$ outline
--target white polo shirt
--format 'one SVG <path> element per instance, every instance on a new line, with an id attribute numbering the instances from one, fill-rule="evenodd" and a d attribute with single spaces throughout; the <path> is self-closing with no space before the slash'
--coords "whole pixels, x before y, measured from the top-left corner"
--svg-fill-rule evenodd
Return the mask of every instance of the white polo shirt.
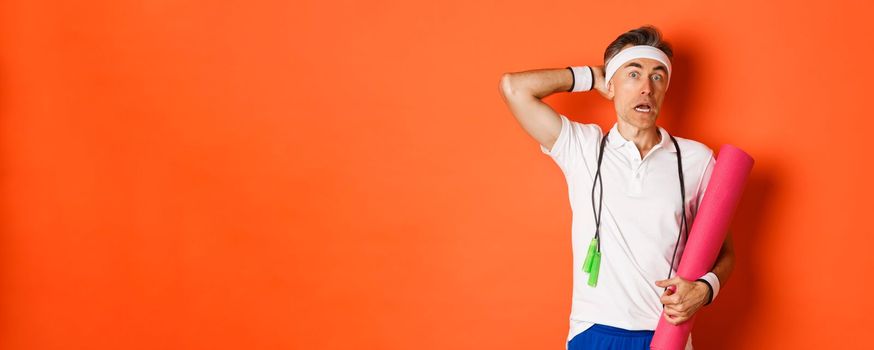
<path id="1" fill-rule="evenodd" d="M 602 131 L 600 125 L 578 123 L 561 114 L 562 129 L 551 150 L 540 144 L 541 151 L 551 157 L 561 169 L 566 179 L 572 215 L 573 291 L 568 341 L 595 323 L 631 330 L 655 330 L 663 309 L 659 298 L 665 288 L 655 286 L 656 280 L 666 280 L 681 224 L 680 189 L 675 147 L 667 132 L 659 126 L 662 139 L 641 159 L 637 145 L 621 136 L 615 123 L 609 133 L 601 168 L 601 180 L 604 188 L 601 218 L 601 258 L 599 278 L 595 288 L 587 285 L 588 275 L 582 269 L 588 246 L 596 231 L 591 195 Z M 701 142 L 675 136 L 681 150 L 684 175 L 687 224 L 690 229 L 716 160 L 712 150 Z M 684 237 L 678 246 L 671 277 L 675 276 L 686 242 Z M 693 350 L 691 333 L 685 350 Z M 596 189 L 595 206 L 601 189 Z"/>

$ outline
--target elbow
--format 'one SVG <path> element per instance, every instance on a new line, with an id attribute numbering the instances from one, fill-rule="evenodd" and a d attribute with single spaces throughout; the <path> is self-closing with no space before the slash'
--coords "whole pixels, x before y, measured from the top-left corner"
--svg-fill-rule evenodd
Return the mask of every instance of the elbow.
<path id="1" fill-rule="evenodd" d="M 502 95 L 506 98 L 511 96 L 514 94 L 513 79 L 513 73 L 504 73 L 501 77 L 499 89 Z"/>

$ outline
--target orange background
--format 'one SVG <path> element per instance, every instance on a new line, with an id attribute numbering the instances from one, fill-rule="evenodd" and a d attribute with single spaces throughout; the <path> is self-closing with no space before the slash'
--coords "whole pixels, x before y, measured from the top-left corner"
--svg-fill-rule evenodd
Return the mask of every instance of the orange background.
<path id="1" fill-rule="evenodd" d="M 659 123 L 676 135 L 701 141 L 715 149 L 728 142 L 752 154 L 757 162 L 733 225 L 739 263 L 715 303 L 700 313 L 693 336 L 697 349 L 802 349 L 843 348 L 867 338 L 874 304 L 869 296 L 872 262 L 870 160 L 863 152 L 871 143 L 872 8 L 861 1 L 724 3 L 453 1 L 392 2 L 376 1 L 56 1 L 8 0 L 0 3 L 0 143 L 3 197 L 0 237 L 0 349 L 564 349 L 571 296 L 570 211 L 562 172 L 518 125 L 498 95 L 501 73 L 531 69 L 600 64 L 605 46 L 622 32 L 648 23 L 658 26 L 675 48 L 674 76 Z M 616 118 L 612 105 L 597 94 L 554 94 L 545 101 L 574 120 L 610 127 Z"/>

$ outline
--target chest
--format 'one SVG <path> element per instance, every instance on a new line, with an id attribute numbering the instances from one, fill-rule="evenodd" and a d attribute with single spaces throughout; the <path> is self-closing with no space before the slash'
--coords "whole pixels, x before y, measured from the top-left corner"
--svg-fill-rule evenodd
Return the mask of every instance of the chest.
<path id="1" fill-rule="evenodd" d="M 688 184 L 688 176 L 684 176 L 686 203 L 682 203 L 677 154 L 662 148 L 651 149 L 643 158 L 636 148 L 607 148 L 604 152 L 604 157 L 600 166 L 600 179 L 593 192 L 593 184 L 598 168 L 596 150 L 592 150 L 584 163 L 584 169 L 579 169 L 578 176 L 572 180 L 572 206 L 576 209 L 591 211 L 593 200 L 596 207 L 603 193 L 603 205 L 616 214 L 631 218 L 643 216 L 679 217 L 688 203 L 694 189 L 694 184 Z M 693 172 L 684 165 L 684 175 Z"/>

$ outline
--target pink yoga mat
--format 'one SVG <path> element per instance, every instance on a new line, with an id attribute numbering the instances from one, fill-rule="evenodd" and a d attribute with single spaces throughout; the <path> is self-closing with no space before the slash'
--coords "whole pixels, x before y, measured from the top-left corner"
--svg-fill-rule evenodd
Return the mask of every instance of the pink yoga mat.
<path id="1" fill-rule="evenodd" d="M 687 280 L 695 280 L 708 273 L 714 264 L 726 236 L 729 225 L 739 201 L 754 161 L 749 155 L 738 148 L 730 145 L 722 145 L 707 188 L 689 234 L 688 240 L 676 274 Z M 651 350 L 683 350 L 687 342 L 697 314 L 679 325 L 672 325 L 666 320 L 663 312 L 650 345 Z"/>

